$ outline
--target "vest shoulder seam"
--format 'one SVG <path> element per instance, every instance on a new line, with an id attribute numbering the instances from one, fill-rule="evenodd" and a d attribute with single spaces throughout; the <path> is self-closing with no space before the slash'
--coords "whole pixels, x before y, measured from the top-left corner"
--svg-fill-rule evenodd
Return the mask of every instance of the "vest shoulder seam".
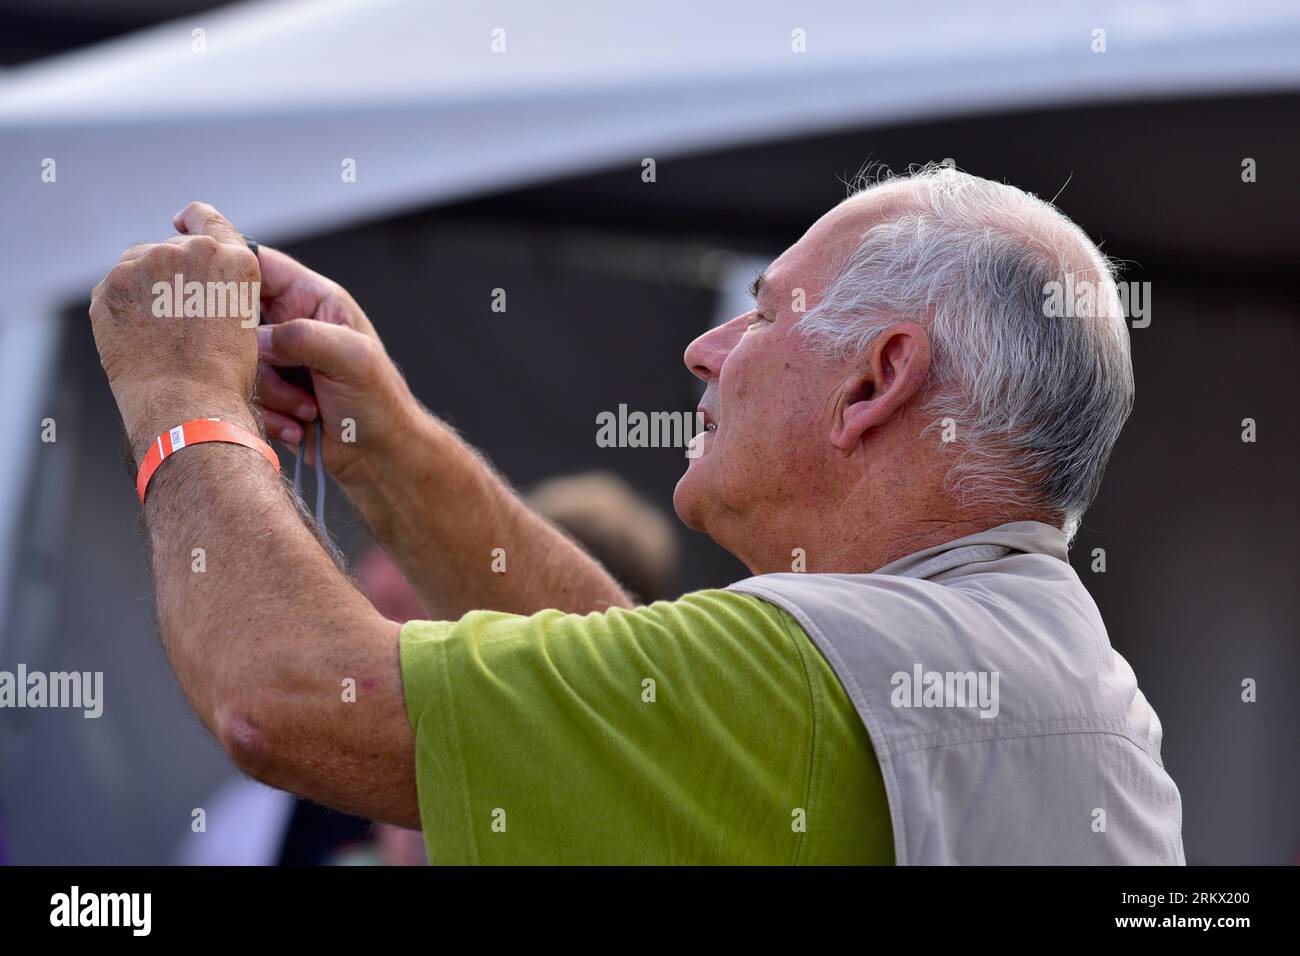
<path id="1" fill-rule="evenodd" d="M 804 679 L 810 727 L 808 738 L 809 744 L 808 762 L 805 768 L 806 778 L 802 803 L 806 809 L 810 806 L 818 758 L 817 750 L 819 742 L 818 728 L 819 716 L 807 660 L 799 638 L 791 629 L 791 623 L 797 623 L 783 607 L 771 605 L 778 612 L 776 618 L 780 628 L 799 664 Z M 800 834 L 794 858 L 794 865 L 801 865 L 807 851 L 807 832 Z"/>
<path id="2" fill-rule="evenodd" d="M 1086 735 L 1107 735 L 1120 737 L 1131 743 L 1163 769 L 1161 756 L 1152 750 L 1148 743 L 1129 729 L 1121 722 L 1105 718 L 1056 718 L 1019 722 L 995 729 L 991 732 L 979 733 L 946 730 L 931 734 L 912 735 L 889 742 L 889 749 L 895 756 L 943 748 L 1035 737 Z"/>

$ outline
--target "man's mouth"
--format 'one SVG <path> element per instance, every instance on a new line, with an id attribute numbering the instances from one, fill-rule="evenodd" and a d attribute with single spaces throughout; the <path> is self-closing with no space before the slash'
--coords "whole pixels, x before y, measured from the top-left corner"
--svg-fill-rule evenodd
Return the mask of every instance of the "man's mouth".
<path id="1" fill-rule="evenodd" d="M 686 458 L 691 459 L 698 458 L 704 453 L 706 446 L 706 435 L 711 435 L 717 432 L 717 424 L 710 412 L 702 407 L 698 407 L 696 412 L 698 420 L 702 426 L 702 430 L 692 437 L 686 449 Z"/>

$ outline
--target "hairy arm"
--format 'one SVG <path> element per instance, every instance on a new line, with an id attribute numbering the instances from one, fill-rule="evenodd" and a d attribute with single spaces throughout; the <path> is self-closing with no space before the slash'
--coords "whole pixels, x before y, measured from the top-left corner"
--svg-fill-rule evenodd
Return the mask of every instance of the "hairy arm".
<path id="1" fill-rule="evenodd" d="M 417 417 L 408 443 L 388 454 L 364 460 L 342 485 L 374 534 L 398 564 L 432 619 L 456 619 L 473 610 L 486 609 L 527 615 L 548 608 L 580 613 L 630 606 L 627 596 L 601 565 L 555 527 L 530 509 L 478 454 L 436 417 L 426 413 Z"/>
<path id="2" fill-rule="evenodd" d="M 157 470 L 147 493 L 145 510 L 163 642 L 179 683 L 198 715 L 240 768 L 260 780 L 339 808 L 407 826 L 419 826 L 412 734 L 401 681 L 399 626 L 384 619 L 341 573 L 302 520 L 283 482 L 259 454 L 236 444 L 199 443 L 168 457 Z M 551 605 L 585 610 L 626 602 L 620 589 L 598 565 L 528 510 L 467 447 L 416 404 L 376 337 L 345 325 L 303 318 L 275 324 L 271 353 L 298 348 L 305 354 L 286 363 L 312 368 L 314 408 L 326 422 L 326 462 L 363 504 L 363 509 L 433 613 L 451 617 L 481 606 L 523 611 Z M 159 307 L 158 294 L 180 281 L 250 290 L 264 279 L 257 259 L 231 224 L 208 205 L 192 204 L 175 219 L 182 236 L 129 249 L 92 294 L 90 314 L 96 344 L 137 462 L 160 433 L 192 418 L 219 417 L 258 432 L 252 404 L 261 338 L 255 315 L 179 314 Z M 354 417 L 361 440 L 354 446 L 341 440 L 342 417 Z M 491 572 L 491 550 L 506 548 L 507 574 Z M 266 380 L 284 396 L 289 386 L 268 368 Z M 291 313 L 301 304 L 290 296 L 279 301 Z M 259 387 L 261 407 L 273 416 Z"/>
<path id="3" fill-rule="evenodd" d="M 199 716 L 241 770 L 266 783 L 348 811 L 409 826 L 419 827 L 414 765 L 414 740 L 404 703 L 399 662 L 398 625 L 384 619 L 338 569 L 301 518 L 283 481 L 259 454 L 235 444 L 204 443 L 184 449 L 161 464 L 151 483 L 144 508 L 165 649 L 181 686 Z M 187 418 L 218 416 L 256 432 L 257 426 L 250 409 L 201 394 L 170 396 L 132 428 L 131 442 L 138 461 L 156 435 Z M 202 563 L 196 562 L 195 548 L 203 548 Z"/>
<path id="4" fill-rule="evenodd" d="M 413 761 L 414 740 L 404 706 L 397 625 L 384 620 L 342 575 L 302 520 L 276 471 L 255 451 L 230 443 L 199 443 L 170 455 L 155 472 L 144 503 L 164 646 L 183 690 L 200 718 L 241 768 L 261 780 L 337 807 L 408 825 L 419 825 Z M 256 433 L 258 425 L 250 404 L 257 371 L 256 316 L 210 308 L 199 294 L 197 313 L 167 308 L 161 296 L 173 283 L 250 291 L 259 283 L 258 263 L 235 229 L 212 207 L 194 203 L 177 216 L 185 236 L 130 248 L 92 293 L 90 319 L 99 354 L 137 463 L 158 434 L 192 418 L 219 417 Z"/>
<path id="5" fill-rule="evenodd" d="M 271 297 L 267 315 L 273 321 L 259 330 L 259 350 L 263 368 L 257 395 L 271 435 L 294 442 L 305 426 L 299 412 L 304 406 L 325 422 L 323 460 L 383 547 L 392 555 L 431 618 L 454 619 L 471 610 L 486 609 L 525 614 L 550 608 L 578 613 L 630 606 L 627 596 L 600 564 L 525 504 L 472 448 L 418 403 L 359 307 L 342 289 L 274 250 L 263 247 L 260 258 Z M 288 365 L 310 368 L 314 395 L 290 384 L 275 370 Z"/>

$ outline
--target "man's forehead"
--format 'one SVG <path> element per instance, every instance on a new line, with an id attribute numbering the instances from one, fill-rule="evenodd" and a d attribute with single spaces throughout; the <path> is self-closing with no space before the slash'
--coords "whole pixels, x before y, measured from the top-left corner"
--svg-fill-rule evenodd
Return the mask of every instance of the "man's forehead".
<path id="1" fill-rule="evenodd" d="M 800 240 L 786 250 L 756 280 L 750 291 L 769 294 L 798 286 L 812 294 L 831 282 L 868 230 L 873 226 L 897 215 L 912 203 L 912 191 L 905 180 L 897 183 L 880 185 L 850 197 L 828 211 L 812 225 Z"/>

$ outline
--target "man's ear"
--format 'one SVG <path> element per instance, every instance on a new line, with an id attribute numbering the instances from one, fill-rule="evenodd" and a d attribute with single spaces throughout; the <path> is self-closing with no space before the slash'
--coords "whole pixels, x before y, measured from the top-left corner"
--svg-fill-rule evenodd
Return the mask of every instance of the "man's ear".
<path id="1" fill-rule="evenodd" d="M 921 390 L 930 369 L 931 353 L 928 332 L 916 322 L 904 321 L 890 326 L 880 333 L 841 386 L 842 392 L 830 436 L 833 445 L 842 450 L 849 450 L 858 444 L 868 430 L 882 425 Z"/>

